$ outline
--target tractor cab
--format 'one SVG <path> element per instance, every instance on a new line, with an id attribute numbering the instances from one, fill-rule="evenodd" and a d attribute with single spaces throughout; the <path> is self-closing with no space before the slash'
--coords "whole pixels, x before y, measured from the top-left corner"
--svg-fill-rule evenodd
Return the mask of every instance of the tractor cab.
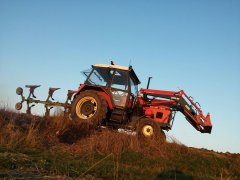
<path id="1" fill-rule="evenodd" d="M 132 107 L 134 99 L 137 97 L 138 91 L 138 84 L 140 84 L 140 82 L 134 71 L 131 66 L 127 67 L 115 65 L 96 64 L 92 66 L 92 69 L 81 72 L 86 76 L 86 79 L 85 84 L 91 86 L 98 86 L 105 89 L 111 96 L 112 99 L 115 107 L 123 108 L 128 107 Z"/>

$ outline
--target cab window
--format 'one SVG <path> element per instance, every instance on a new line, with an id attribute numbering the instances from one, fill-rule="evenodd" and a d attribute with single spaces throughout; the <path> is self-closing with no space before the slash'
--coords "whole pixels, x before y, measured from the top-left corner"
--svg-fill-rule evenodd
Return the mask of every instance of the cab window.
<path id="1" fill-rule="evenodd" d="M 122 71 L 116 70 L 113 78 L 112 84 L 112 88 L 118 89 L 126 91 L 128 90 L 128 77 L 126 72 Z"/>
<path id="2" fill-rule="evenodd" d="M 130 83 L 131 93 L 136 97 L 138 94 L 138 89 L 136 84 L 135 86 L 134 80 L 133 82 L 132 78 L 130 78 Z"/>

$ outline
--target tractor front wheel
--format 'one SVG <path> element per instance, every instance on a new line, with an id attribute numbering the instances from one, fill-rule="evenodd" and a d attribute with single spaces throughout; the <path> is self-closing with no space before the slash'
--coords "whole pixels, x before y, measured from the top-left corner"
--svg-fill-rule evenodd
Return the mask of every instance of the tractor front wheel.
<path id="1" fill-rule="evenodd" d="M 93 125 L 97 126 L 101 124 L 102 120 L 106 118 L 107 108 L 107 104 L 105 99 L 95 91 L 91 90 L 87 90 L 80 93 L 81 94 L 77 96 L 73 102 L 71 109 L 71 118 L 77 122 L 87 122 Z"/>
<path id="2" fill-rule="evenodd" d="M 147 119 L 140 119 L 138 124 L 137 127 L 137 135 L 140 140 L 144 140 L 145 141 L 151 139 L 151 140 L 155 140 L 163 142 L 166 140 L 165 134 L 164 133 L 158 124 L 153 120 L 149 118 L 145 118 Z"/>

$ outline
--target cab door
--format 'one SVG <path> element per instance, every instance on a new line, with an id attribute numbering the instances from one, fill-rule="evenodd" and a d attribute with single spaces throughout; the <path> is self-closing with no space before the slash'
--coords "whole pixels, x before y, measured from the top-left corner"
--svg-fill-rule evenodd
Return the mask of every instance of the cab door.
<path id="1" fill-rule="evenodd" d="M 123 108 L 125 108 L 128 102 L 129 96 L 129 76 L 127 71 L 117 70 L 115 70 L 111 85 L 111 92 L 112 96 L 115 106 Z"/>

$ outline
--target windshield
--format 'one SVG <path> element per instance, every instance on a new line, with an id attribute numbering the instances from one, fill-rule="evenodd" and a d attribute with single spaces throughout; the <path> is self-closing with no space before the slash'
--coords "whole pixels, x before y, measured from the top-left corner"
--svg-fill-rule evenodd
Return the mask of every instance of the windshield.
<path id="1" fill-rule="evenodd" d="M 90 76 L 89 75 L 91 73 L 86 73 L 86 72 L 83 74 L 88 74 L 89 77 L 86 82 L 86 84 L 94 85 L 105 86 L 106 86 L 108 82 L 112 79 L 112 71 L 108 68 L 98 68 L 96 66 Z"/>

